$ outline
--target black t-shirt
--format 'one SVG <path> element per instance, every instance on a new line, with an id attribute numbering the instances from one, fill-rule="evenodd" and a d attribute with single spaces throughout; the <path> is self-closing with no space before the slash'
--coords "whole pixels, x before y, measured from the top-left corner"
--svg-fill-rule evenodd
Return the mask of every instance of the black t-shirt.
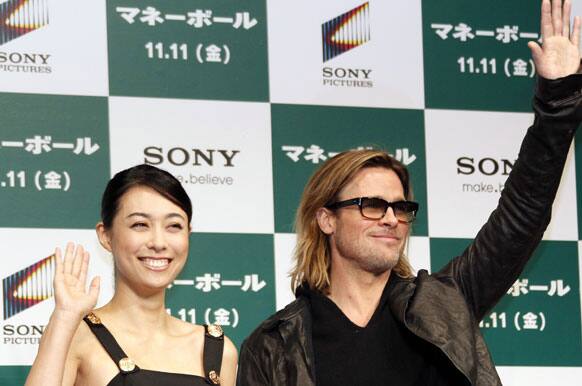
<path id="1" fill-rule="evenodd" d="M 319 292 L 307 290 L 306 294 L 310 300 L 313 319 L 313 343 L 315 358 L 316 380 L 317 386 L 337 386 L 380 385 L 415 386 L 466 385 L 468 382 L 438 348 L 419 338 L 410 332 L 394 318 L 387 303 L 388 284 L 384 290 L 379 304 L 367 326 L 360 327 L 351 322 L 333 301 Z"/>

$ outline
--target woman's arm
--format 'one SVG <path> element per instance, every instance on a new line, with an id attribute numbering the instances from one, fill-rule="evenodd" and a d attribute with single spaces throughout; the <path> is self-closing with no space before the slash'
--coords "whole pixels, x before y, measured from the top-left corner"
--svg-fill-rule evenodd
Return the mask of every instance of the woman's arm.
<path id="1" fill-rule="evenodd" d="M 229 340 L 225 335 L 224 340 L 224 349 L 222 362 L 221 369 L 221 386 L 235 386 L 237 367 L 237 361 L 238 357 L 236 348 L 230 339 Z"/>
<path id="2" fill-rule="evenodd" d="M 55 252 L 56 258 L 56 270 L 54 279 L 55 299 L 55 309 L 43 334 L 37 355 L 27 379 L 25 386 L 58 386 L 74 384 L 79 362 L 79 358 L 69 353 L 72 340 L 83 317 L 94 308 L 97 301 L 99 290 L 99 277 L 94 278 L 91 282 L 90 288 L 86 290 L 86 277 L 89 261 L 89 254 L 80 246 L 69 243 L 66 248 L 64 260 L 61 259 L 61 252 L 58 247 Z"/>

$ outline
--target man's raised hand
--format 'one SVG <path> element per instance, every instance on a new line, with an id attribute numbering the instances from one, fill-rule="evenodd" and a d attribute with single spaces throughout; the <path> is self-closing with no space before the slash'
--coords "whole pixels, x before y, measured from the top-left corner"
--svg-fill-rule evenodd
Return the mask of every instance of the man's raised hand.
<path id="1" fill-rule="evenodd" d="M 537 42 L 532 41 L 527 44 L 532 53 L 538 75 L 547 79 L 555 79 L 567 76 L 578 72 L 580 65 L 580 56 L 579 45 L 581 20 L 579 16 L 575 17 L 572 32 L 570 28 L 571 0 L 565 0 L 562 5 L 562 0 L 543 0 L 541 12 L 541 31 L 543 42 L 541 47 Z"/>

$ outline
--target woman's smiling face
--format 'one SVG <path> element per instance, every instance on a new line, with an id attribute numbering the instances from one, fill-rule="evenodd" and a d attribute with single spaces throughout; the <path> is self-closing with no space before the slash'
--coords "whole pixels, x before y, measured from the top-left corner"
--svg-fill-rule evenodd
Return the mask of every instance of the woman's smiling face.
<path id="1" fill-rule="evenodd" d="M 150 288 L 165 288 L 172 282 L 182 269 L 186 261 L 189 243 L 189 225 L 187 215 L 181 208 L 154 190 L 144 186 L 137 186 L 128 190 L 120 199 L 118 210 L 109 229 L 104 229 L 99 232 L 102 245 L 114 255 L 117 285 L 120 280 L 132 286 Z"/>

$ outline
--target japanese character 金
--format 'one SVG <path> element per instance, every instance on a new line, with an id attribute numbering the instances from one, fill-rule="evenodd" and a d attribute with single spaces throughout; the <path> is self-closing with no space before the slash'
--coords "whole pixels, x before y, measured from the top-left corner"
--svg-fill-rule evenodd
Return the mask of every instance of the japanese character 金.
<path id="1" fill-rule="evenodd" d="M 214 324 L 216 324 L 222 326 L 229 326 L 231 325 L 230 318 L 230 311 L 227 310 L 223 308 L 219 308 L 219 309 L 213 312 L 214 318 Z"/>
<path id="2" fill-rule="evenodd" d="M 43 175 L 45 181 L 44 188 L 47 189 L 59 190 L 62 189 L 61 181 L 62 177 L 61 174 L 54 171 L 51 171 Z"/>
<path id="3" fill-rule="evenodd" d="M 512 62 L 513 70 L 512 74 L 515 76 L 528 76 L 528 67 L 527 69 L 528 63 L 522 59 L 518 59 Z"/>
<path id="4" fill-rule="evenodd" d="M 221 54 L 222 50 L 222 49 L 214 44 L 211 45 L 205 48 L 206 54 L 206 61 L 209 62 L 222 62 Z"/>
<path id="5" fill-rule="evenodd" d="M 538 322 L 538 315 L 535 314 L 531 312 L 528 312 L 522 316 L 523 324 L 523 329 L 539 329 Z"/>

